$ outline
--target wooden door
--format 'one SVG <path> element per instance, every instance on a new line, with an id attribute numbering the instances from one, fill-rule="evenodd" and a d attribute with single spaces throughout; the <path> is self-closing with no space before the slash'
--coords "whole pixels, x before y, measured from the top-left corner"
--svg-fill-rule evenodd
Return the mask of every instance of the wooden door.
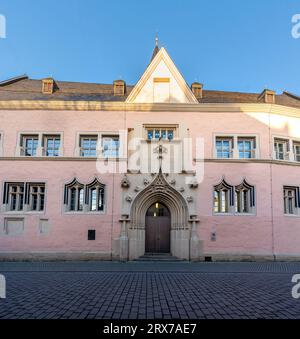
<path id="1" fill-rule="evenodd" d="M 164 205 L 157 203 L 150 207 L 147 213 L 146 218 L 146 243 L 145 245 L 146 253 L 170 253 L 170 239 L 171 221 L 171 217 L 168 209 Z"/>

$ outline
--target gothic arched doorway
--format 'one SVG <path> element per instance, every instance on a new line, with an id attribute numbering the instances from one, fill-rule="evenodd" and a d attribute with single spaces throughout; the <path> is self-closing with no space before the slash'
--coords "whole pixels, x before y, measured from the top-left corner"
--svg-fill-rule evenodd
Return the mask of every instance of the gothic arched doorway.
<path id="1" fill-rule="evenodd" d="M 145 239 L 145 253 L 170 253 L 170 243 L 171 221 L 171 217 L 169 209 L 163 204 L 156 202 L 147 211 L 146 215 L 145 232 L 146 230 Z"/>

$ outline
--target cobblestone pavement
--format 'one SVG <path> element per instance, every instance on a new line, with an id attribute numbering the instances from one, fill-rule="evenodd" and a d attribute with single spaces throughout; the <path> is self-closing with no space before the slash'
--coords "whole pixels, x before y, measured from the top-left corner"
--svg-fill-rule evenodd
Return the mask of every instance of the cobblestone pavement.
<path id="1" fill-rule="evenodd" d="M 147 263 L 139 262 L 126 264 L 105 262 L 71 262 L 69 263 L 0 263 L 0 273 L 5 276 L 7 285 L 7 299 L 0 299 L 0 318 L 39 318 L 48 319 L 67 318 L 76 319 L 80 318 L 131 319 L 184 319 L 227 318 L 300 318 L 300 300 L 293 299 L 291 295 L 292 284 L 291 279 L 294 274 L 300 273 L 300 263 Z"/>

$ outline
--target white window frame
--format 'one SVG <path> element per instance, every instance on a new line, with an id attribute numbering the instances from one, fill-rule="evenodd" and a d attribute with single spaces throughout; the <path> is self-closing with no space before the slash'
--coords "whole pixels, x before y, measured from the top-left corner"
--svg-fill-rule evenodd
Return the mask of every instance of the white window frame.
<path id="1" fill-rule="evenodd" d="M 36 157 L 38 156 L 39 146 L 39 134 L 23 134 L 21 135 L 20 146 L 21 154 L 19 155 L 26 157 Z M 27 155 L 27 149 L 26 144 L 28 140 L 36 140 L 37 142 L 36 146 L 35 153 L 34 155 Z M 33 149 L 34 148 L 30 149 L 33 150 Z"/>
<path id="2" fill-rule="evenodd" d="M 255 159 L 256 157 L 256 138 L 254 137 L 247 137 L 239 136 L 237 142 L 237 146 L 239 155 L 239 159 L 246 159 L 244 160 Z M 245 157 L 241 157 L 240 154 L 239 143 L 242 142 L 250 142 L 250 158 Z M 244 153 L 248 152 L 249 151 L 245 150 L 245 146 L 243 152 Z"/>
<path id="3" fill-rule="evenodd" d="M 227 136 L 218 136 L 215 138 L 215 142 L 214 146 L 215 150 L 215 155 L 217 159 L 232 159 L 233 157 L 234 144 L 234 140 L 233 137 Z M 222 155 L 226 152 L 224 151 L 223 150 L 223 142 L 229 142 L 229 157 L 218 157 L 217 142 L 218 142 L 221 141 L 222 143 Z"/>
<path id="4" fill-rule="evenodd" d="M 116 160 L 123 159 L 126 154 L 127 144 L 127 132 L 121 130 L 117 131 L 76 131 L 76 135 L 74 155 L 76 157 L 82 158 L 89 159 L 108 160 L 114 161 Z M 119 152 L 118 157 L 105 157 L 103 153 L 102 141 L 103 137 L 108 137 L 106 136 L 113 137 L 119 137 Z M 97 137 L 96 152 L 96 157 L 93 156 L 89 157 L 87 156 L 85 157 L 81 155 L 81 137 Z"/>
<path id="5" fill-rule="evenodd" d="M 120 136 L 117 134 L 111 135 L 106 135 L 102 134 L 101 140 L 101 144 L 102 156 L 103 158 L 118 159 L 120 156 Z M 106 148 L 105 150 L 104 142 L 108 140 L 109 138 L 112 142 L 113 139 L 118 139 L 118 145 L 117 152 L 116 156 L 110 154 L 106 155 L 105 154 Z M 112 151 L 113 149 L 109 150 Z"/>
<path id="6" fill-rule="evenodd" d="M 98 134 L 93 134 L 87 135 L 87 134 L 85 135 L 80 135 L 79 137 L 79 141 L 80 157 L 85 158 L 96 158 L 98 154 L 99 148 L 99 138 Z M 94 140 L 94 138 L 96 142 L 95 155 L 87 155 L 89 156 L 83 155 L 83 153 L 84 149 L 82 145 L 82 141 L 86 139 L 87 140 L 89 140 L 89 146 L 90 146 L 91 140 Z M 89 153 L 94 150 L 90 147 L 89 148 L 89 150 L 88 148 Z"/>
<path id="7" fill-rule="evenodd" d="M 294 161 L 296 162 L 300 162 L 300 141 L 297 141 L 293 140 L 293 145 Z M 297 153 L 296 148 L 299 147 L 299 153 Z"/>
<path id="8" fill-rule="evenodd" d="M 55 136 L 60 137 L 60 144 L 59 157 L 64 155 L 63 154 L 63 132 L 53 131 L 20 131 L 17 135 L 17 144 L 15 154 L 16 157 L 34 158 L 38 157 L 42 157 L 53 158 L 47 156 L 44 148 L 44 141 L 45 137 L 50 136 Z M 38 136 L 38 143 L 37 147 L 36 154 L 35 156 L 27 156 L 23 153 L 25 153 L 25 149 L 23 143 L 24 138 L 29 137 L 31 136 Z"/>
<path id="9" fill-rule="evenodd" d="M 43 133 L 42 138 L 42 155 L 45 157 L 47 157 L 52 158 L 50 157 L 58 158 L 56 157 L 62 156 L 62 136 L 60 133 L 56 133 L 50 134 Z M 59 138 L 60 142 L 60 144 L 58 150 L 58 155 L 55 156 L 47 155 L 48 149 L 48 140 L 51 139 L 56 139 Z"/>
<path id="10" fill-rule="evenodd" d="M 275 136 L 273 139 L 273 156 L 274 160 L 281 161 L 287 161 L 291 160 L 290 155 L 290 140 L 287 138 L 283 137 L 279 137 Z M 278 147 L 278 145 L 283 145 L 283 152 L 279 152 Z M 280 157 L 278 155 L 282 153 L 283 155 L 283 159 L 280 159 Z"/>
<path id="11" fill-rule="evenodd" d="M 160 139 L 160 140 L 169 141 L 174 141 L 177 137 L 178 126 L 172 125 L 164 125 L 166 124 L 157 125 L 153 124 L 155 125 L 144 125 L 144 136 L 147 141 L 157 141 Z M 152 131 L 154 136 L 151 140 L 148 136 L 148 132 L 151 131 Z M 168 138 L 169 133 L 167 132 L 172 131 L 173 133 L 173 138 L 171 139 Z M 160 137 L 160 138 L 156 138 L 156 131 L 159 131 Z M 162 131 L 165 131 L 166 133 L 164 138 L 161 137 L 162 133 Z"/>
<path id="12" fill-rule="evenodd" d="M 214 159 L 218 159 L 226 161 L 230 161 L 231 159 L 245 161 L 250 161 L 254 159 L 259 159 L 260 157 L 260 137 L 258 134 L 252 133 L 225 133 L 222 132 L 218 133 L 213 133 L 213 137 L 212 156 Z M 232 140 L 231 157 L 229 158 L 219 158 L 217 155 L 217 149 L 216 145 L 217 139 L 224 139 L 230 139 Z M 239 139 L 248 139 L 253 141 L 253 146 L 252 157 L 250 158 L 240 158 L 239 156 L 239 152 L 238 143 Z M 255 149 L 254 147 L 255 144 Z"/>
<path id="13" fill-rule="evenodd" d="M 297 197 L 296 196 L 298 187 L 296 186 L 283 186 L 283 195 L 284 211 L 284 215 L 287 216 L 299 216 L 300 214 L 300 208 L 298 207 L 296 207 L 296 201 Z M 292 198 L 292 205 L 293 213 L 289 213 L 286 211 L 289 211 L 288 199 L 291 200 L 288 198 Z M 288 195 L 287 192 L 292 192 L 292 196 Z"/>

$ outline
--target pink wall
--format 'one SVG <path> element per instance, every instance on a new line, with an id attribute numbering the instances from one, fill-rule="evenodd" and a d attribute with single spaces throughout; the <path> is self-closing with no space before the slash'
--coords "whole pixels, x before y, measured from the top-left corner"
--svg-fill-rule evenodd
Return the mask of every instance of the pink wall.
<path id="1" fill-rule="evenodd" d="M 3 192 L 3 182 L 8 181 L 42 181 L 47 183 L 46 211 L 41 214 L 19 214 L 25 216 L 25 235 L 11 237 L 0 234 L 0 251 L 97 251 L 105 253 L 111 253 L 112 239 L 119 237 L 120 223 L 121 175 L 97 174 L 95 161 L 70 160 L 52 161 L 16 160 L 9 159 L 0 161 L 1 199 Z M 198 189 L 199 236 L 204 242 L 205 253 L 239 253 L 268 255 L 273 253 L 278 254 L 300 254 L 300 217 L 288 217 L 283 215 L 283 185 L 300 185 L 299 166 L 279 165 L 255 162 L 249 163 L 207 162 L 205 166 L 205 179 Z M 18 132 L 34 131 L 63 132 L 65 157 L 73 157 L 77 131 L 115 131 L 132 128 L 138 123 L 175 124 L 185 124 L 189 129 L 189 133 L 193 138 L 205 137 L 205 158 L 213 158 L 213 134 L 223 133 L 234 134 L 251 134 L 260 135 L 260 159 L 269 159 L 272 152 L 272 134 L 280 134 L 288 136 L 289 130 L 285 127 L 270 130 L 268 125 L 253 117 L 244 113 L 196 113 L 174 112 L 122 112 L 69 111 L 0 111 L 0 131 L 4 132 L 3 147 L 5 157 L 14 157 Z M 213 214 L 213 186 L 221 181 L 223 175 L 231 185 L 239 185 L 245 177 L 248 182 L 256 187 L 256 216 L 218 216 Z M 106 185 L 106 210 L 104 214 L 68 214 L 63 211 L 63 187 L 75 177 L 83 183 L 89 183 L 96 177 Z M 38 234 L 39 218 L 49 218 L 51 230 L 46 236 Z M 96 241 L 87 241 L 87 229 L 97 229 Z M 0 213 L 0 225 L 3 225 L 4 217 L 18 214 Z M 210 236 L 212 231 L 216 232 L 217 241 L 212 243 Z"/>

